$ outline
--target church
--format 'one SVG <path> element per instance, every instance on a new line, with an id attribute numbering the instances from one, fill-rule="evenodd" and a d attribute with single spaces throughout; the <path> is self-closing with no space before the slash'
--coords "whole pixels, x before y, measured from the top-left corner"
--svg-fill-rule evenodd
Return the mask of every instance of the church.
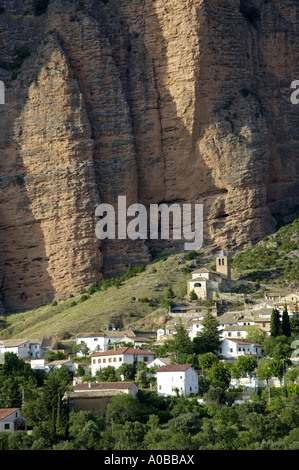
<path id="1" fill-rule="evenodd" d="M 231 278 L 231 272 L 230 259 L 224 250 L 222 250 L 216 258 L 216 271 L 211 270 L 206 268 L 201 268 L 197 270 L 192 272 L 192 278 L 187 281 L 187 293 L 188 297 L 192 291 L 197 295 L 198 299 L 207 300 L 213 300 L 214 292 L 218 291 L 220 287 L 225 285 L 225 283 L 230 282 Z"/>

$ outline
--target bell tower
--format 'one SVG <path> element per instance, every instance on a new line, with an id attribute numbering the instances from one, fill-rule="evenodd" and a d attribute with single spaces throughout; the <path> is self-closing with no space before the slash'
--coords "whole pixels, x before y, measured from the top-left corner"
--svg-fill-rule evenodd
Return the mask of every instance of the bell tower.
<path id="1" fill-rule="evenodd" d="M 231 279 L 231 272 L 230 259 L 224 250 L 222 250 L 216 258 L 216 271 L 220 274 L 221 274 L 224 280 L 230 281 Z"/>

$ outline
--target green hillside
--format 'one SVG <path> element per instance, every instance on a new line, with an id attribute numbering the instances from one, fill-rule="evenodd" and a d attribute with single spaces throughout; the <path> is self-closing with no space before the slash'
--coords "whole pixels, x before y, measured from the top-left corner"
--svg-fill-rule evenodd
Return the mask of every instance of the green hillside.
<path id="1" fill-rule="evenodd" d="M 233 260 L 232 265 L 239 278 L 259 283 L 269 284 L 276 286 L 293 288 L 299 285 L 299 217 L 292 222 L 283 226 L 273 234 L 265 238 L 253 248 L 240 254 Z"/>
<path id="2" fill-rule="evenodd" d="M 186 292 L 186 281 L 190 275 L 190 271 L 199 265 L 200 255 L 196 255 L 196 259 L 189 261 L 186 252 L 170 255 L 160 254 L 158 258 L 148 265 L 130 270 L 126 275 L 106 281 L 99 286 L 93 286 L 89 289 L 82 291 L 80 295 L 61 302 L 27 311 L 7 315 L 0 319 L 0 338 L 18 338 L 38 335 L 46 337 L 65 334 L 73 335 L 79 332 L 99 331 L 110 326 L 120 327 L 134 325 L 143 318 L 149 316 L 156 318 L 168 311 L 168 306 L 172 299 L 167 296 L 169 286 L 173 289 L 176 300 L 183 298 Z"/>
<path id="3" fill-rule="evenodd" d="M 169 304 L 186 302 L 186 282 L 192 270 L 202 266 L 215 269 L 215 258 L 204 258 L 203 253 L 187 252 L 172 254 L 161 253 L 148 265 L 130 269 L 125 275 L 105 281 L 98 286 L 92 286 L 75 297 L 71 297 L 65 301 L 27 311 L 6 315 L 0 318 L 0 339 L 42 336 L 46 337 L 55 336 L 72 337 L 80 332 L 100 331 L 109 327 L 142 329 L 146 328 L 153 331 L 158 327 L 161 316 L 167 314 Z M 242 292 L 253 293 L 254 300 L 262 300 L 266 290 L 284 289 L 287 293 L 299 286 L 299 252 L 298 248 L 299 226 L 299 217 L 292 222 L 285 225 L 252 248 L 236 256 L 232 261 L 232 269 L 233 279 L 238 282 L 230 290 L 236 293 L 235 301 Z M 242 283 L 252 284 L 255 289 L 242 291 Z"/>

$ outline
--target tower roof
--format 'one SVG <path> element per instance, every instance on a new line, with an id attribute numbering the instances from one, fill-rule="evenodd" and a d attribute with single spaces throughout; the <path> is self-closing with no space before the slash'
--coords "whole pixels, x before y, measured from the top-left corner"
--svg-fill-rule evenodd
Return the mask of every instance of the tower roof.
<path id="1" fill-rule="evenodd" d="M 222 249 L 218 256 L 219 257 L 227 257 L 228 256 L 224 250 Z"/>

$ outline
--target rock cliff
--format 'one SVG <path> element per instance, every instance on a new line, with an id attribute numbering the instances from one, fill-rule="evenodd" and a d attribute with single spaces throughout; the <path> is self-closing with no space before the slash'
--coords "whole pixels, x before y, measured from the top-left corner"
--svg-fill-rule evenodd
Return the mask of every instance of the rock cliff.
<path id="1" fill-rule="evenodd" d="M 95 236 L 95 207 L 101 202 L 116 204 L 118 195 L 126 195 L 128 204 L 139 202 L 147 206 L 154 203 L 202 203 L 204 207 L 204 246 L 212 249 L 225 248 L 230 254 L 255 243 L 275 228 L 273 214 L 286 211 L 299 203 L 298 108 L 290 102 L 290 85 L 299 75 L 298 5 L 296 0 L 123 0 L 62 0 L 40 1 L 2 0 L 0 11 L 0 79 L 5 83 L 5 104 L 0 106 L 0 299 L 7 311 L 29 308 L 65 298 L 100 279 L 150 259 L 150 249 L 162 247 L 158 240 L 155 244 L 122 240 L 100 242 Z"/>

